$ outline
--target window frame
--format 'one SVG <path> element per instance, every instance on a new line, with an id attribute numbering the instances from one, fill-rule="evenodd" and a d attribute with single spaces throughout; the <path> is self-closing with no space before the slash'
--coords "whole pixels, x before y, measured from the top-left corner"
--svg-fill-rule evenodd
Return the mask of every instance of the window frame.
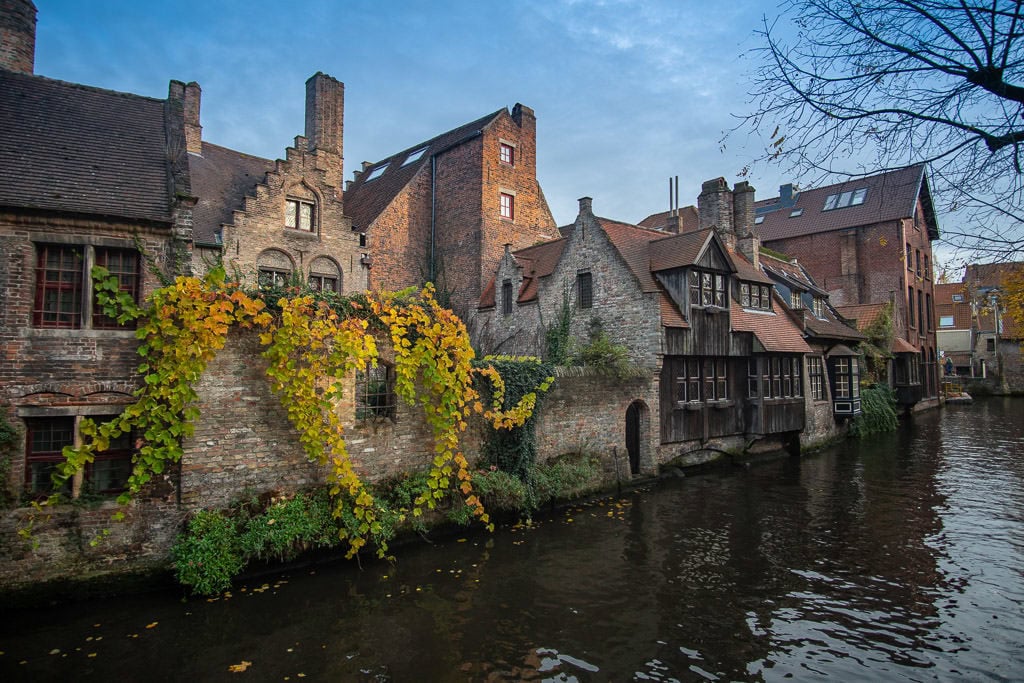
<path id="1" fill-rule="evenodd" d="M 594 307 L 593 286 L 593 277 L 591 271 L 581 271 L 577 273 L 576 289 L 577 297 L 577 308 L 582 309 L 590 309 Z"/>
<path id="2" fill-rule="evenodd" d="M 499 217 L 504 220 L 515 221 L 515 196 L 514 194 L 503 191 L 499 193 Z"/>
<path id="3" fill-rule="evenodd" d="M 511 279 L 505 279 L 502 283 L 502 314 L 507 317 L 512 314 L 513 308 L 513 287 Z"/>
<path id="4" fill-rule="evenodd" d="M 726 308 L 728 301 L 728 280 L 726 275 L 718 272 L 697 268 L 690 268 L 687 278 L 691 307 L 695 306 L 701 308 L 713 307 Z"/>
<path id="5" fill-rule="evenodd" d="M 355 380 L 355 418 L 357 422 L 376 422 L 386 419 L 395 420 L 397 411 L 397 397 L 395 391 L 395 369 L 387 363 L 378 360 L 377 364 L 367 363 L 362 370 L 357 370 Z"/>
<path id="6" fill-rule="evenodd" d="M 825 391 L 825 368 L 824 359 L 820 356 L 808 356 L 807 361 L 808 367 L 807 372 L 810 384 L 811 394 L 812 399 L 818 401 L 826 400 L 827 398 Z"/>
<path id="7" fill-rule="evenodd" d="M 515 166 L 516 146 L 506 142 L 499 142 L 499 159 L 500 163 L 510 166 Z"/>
<path id="8" fill-rule="evenodd" d="M 317 211 L 317 202 L 314 200 L 295 197 L 287 197 L 285 201 L 285 215 L 284 226 L 286 230 L 291 230 L 299 233 L 312 234 L 318 234 L 317 225 L 318 212 Z M 302 208 L 309 208 L 308 227 L 303 226 Z M 290 225 L 288 220 L 292 220 L 294 224 Z"/>
<path id="9" fill-rule="evenodd" d="M 57 415 L 25 417 L 25 472 L 23 487 L 27 495 L 38 498 L 53 494 L 51 474 L 56 466 L 65 460 L 62 453 L 63 447 L 78 444 L 82 418 L 90 417 L 97 425 L 116 419 L 117 415 L 111 414 L 99 416 L 75 415 Z M 95 453 L 93 459 L 82 471 L 81 488 L 77 493 L 70 478 L 59 492 L 73 499 L 79 497 L 83 488 L 95 494 L 112 495 L 125 491 L 133 465 L 133 458 L 136 451 L 136 435 L 130 432 L 113 439 L 107 450 Z M 34 425 L 59 424 L 65 436 L 55 449 L 35 451 L 35 440 L 39 431 Z M 122 468 L 119 485 L 93 488 L 101 473 L 113 464 Z M 41 464 L 49 474 L 45 479 L 38 475 L 39 469 L 33 466 Z"/>
<path id="10" fill-rule="evenodd" d="M 119 291 L 129 294 L 138 304 L 142 289 L 142 258 L 138 250 L 127 245 L 94 244 L 86 242 L 54 242 L 42 239 L 31 241 L 35 252 L 34 288 L 32 302 L 31 326 L 35 329 L 78 329 L 108 331 L 123 331 L 135 329 L 135 321 L 127 321 L 123 324 L 105 316 L 98 303 L 94 283 L 91 276 L 92 266 L 99 265 L 105 267 L 118 281 Z M 58 308 L 70 303 L 70 311 L 48 310 L 48 293 L 58 292 L 55 302 Z M 61 254 L 56 269 L 47 263 L 48 256 L 55 252 Z M 131 256 L 132 263 L 127 267 L 123 267 L 126 262 L 113 263 L 113 255 L 121 257 Z M 71 268 L 64 267 L 65 252 L 75 260 Z M 48 273 L 59 273 L 56 281 L 48 279 Z M 64 282 L 64 274 L 71 274 L 70 282 Z M 57 319 L 47 319 L 54 315 Z"/>

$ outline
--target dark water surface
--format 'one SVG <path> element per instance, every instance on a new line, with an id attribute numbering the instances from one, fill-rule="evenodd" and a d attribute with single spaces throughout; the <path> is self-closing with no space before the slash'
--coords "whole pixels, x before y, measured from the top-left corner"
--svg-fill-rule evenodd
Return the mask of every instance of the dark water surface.
<path id="1" fill-rule="evenodd" d="M 917 416 L 912 428 L 816 456 L 676 480 L 592 506 L 574 508 L 529 528 L 508 529 L 435 545 L 402 547 L 398 565 L 337 563 L 236 587 L 229 599 L 181 601 L 175 592 L 4 613 L 0 626 L 0 680 L 204 681 L 209 680 L 574 681 L 835 680 L 1024 680 L 1024 399 L 994 399 Z M 242 674 L 228 671 L 241 662 L 252 662 Z"/>

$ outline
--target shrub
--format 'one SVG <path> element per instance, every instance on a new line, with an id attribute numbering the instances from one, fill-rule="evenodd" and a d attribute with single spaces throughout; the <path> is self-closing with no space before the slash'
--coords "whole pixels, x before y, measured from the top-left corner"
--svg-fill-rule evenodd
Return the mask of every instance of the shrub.
<path id="1" fill-rule="evenodd" d="M 177 580 L 182 584 L 190 587 L 195 594 L 215 594 L 229 588 L 232 578 L 246 565 L 239 542 L 235 521 L 218 511 L 200 510 L 189 522 L 186 533 L 179 536 L 172 548 Z"/>
<path id="2" fill-rule="evenodd" d="M 321 491 L 313 494 L 298 494 L 292 499 L 273 503 L 262 513 L 246 521 L 238 543 L 246 559 L 257 558 L 276 558 L 283 561 L 290 560 L 303 551 L 318 547 L 329 547 L 337 544 L 339 539 L 331 511 L 331 504 L 326 492 Z"/>
<path id="3" fill-rule="evenodd" d="M 850 427 L 850 434 L 859 438 L 878 433 L 893 431 L 898 427 L 895 393 L 890 387 L 884 384 L 877 384 L 862 390 L 861 397 L 862 413 L 853 420 Z"/>
<path id="4" fill-rule="evenodd" d="M 600 483 L 600 465 L 595 457 L 581 453 L 565 455 L 547 464 L 536 467 L 535 479 L 538 496 L 541 502 L 559 499 L 570 499 L 596 489 Z"/>
<path id="5" fill-rule="evenodd" d="M 493 511 L 519 511 L 527 508 L 528 494 L 526 484 L 513 474 L 500 469 L 493 468 L 489 470 L 475 472 L 472 480 L 474 491 L 483 502 L 487 509 Z"/>
<path id="6" fill-rule="evenodd" d="M 579 348 L 573 356 L 572 364 L 593 368 L 605 374 L 615 377 L 623 378 L 630 374 L 632 367 L 629 357 L 629 352 L 626 346 L 613 343 L 603 329 L 599 318 L 592 318 L 589 328 L 589 340 L 587 344 Z"/>

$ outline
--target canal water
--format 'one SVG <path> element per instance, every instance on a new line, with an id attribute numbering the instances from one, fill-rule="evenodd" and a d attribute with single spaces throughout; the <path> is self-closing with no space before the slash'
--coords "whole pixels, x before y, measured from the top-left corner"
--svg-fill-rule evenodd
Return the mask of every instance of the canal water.
<path id="1" fill-rule="evenodd" d="M 895 680 L 1024 680 L 1024 399 L 992 399 L 916 416 L 912 427 L 817 455 L 667 481 L 654 487 L 567 510 L 529 526 L 403 547 L 397 563 L 333 563 L 251 582 L 216 600 L 188 599 L 176 591 L 5 613 L 0 624 L 0 680 L 213 681 L 514 681 Z"/>

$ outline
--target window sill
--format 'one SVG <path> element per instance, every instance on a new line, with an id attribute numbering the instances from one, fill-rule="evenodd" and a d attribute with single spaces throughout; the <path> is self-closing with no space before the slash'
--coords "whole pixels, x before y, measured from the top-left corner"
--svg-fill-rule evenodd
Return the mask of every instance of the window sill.
<path id="1" fill-rule="evenodd" d="M 116 339 L 135 338 L 136 329 L 99 329 L 30 327 L 21 329 L 19 336 L 24 337 L 46 339 L 44 338 L 57 339 L 72 337 L 81 338 Z"/>
<path id="2" fill-rule="evenodd" d="M 292 237 L 304 240 L 313 240 L 320 241 L 320 236 L 318 232 L 308 232 L 296 229 L 284 227 L 282 233 L 286 236 Z"/>
<path id="3" fill-rule="evenodd" d="M 718 401 L 708 402 L 709 406 L 717 409 L 721 409 L 730 408 L 735 406 L 735 400 L 720 400 Z"/>

